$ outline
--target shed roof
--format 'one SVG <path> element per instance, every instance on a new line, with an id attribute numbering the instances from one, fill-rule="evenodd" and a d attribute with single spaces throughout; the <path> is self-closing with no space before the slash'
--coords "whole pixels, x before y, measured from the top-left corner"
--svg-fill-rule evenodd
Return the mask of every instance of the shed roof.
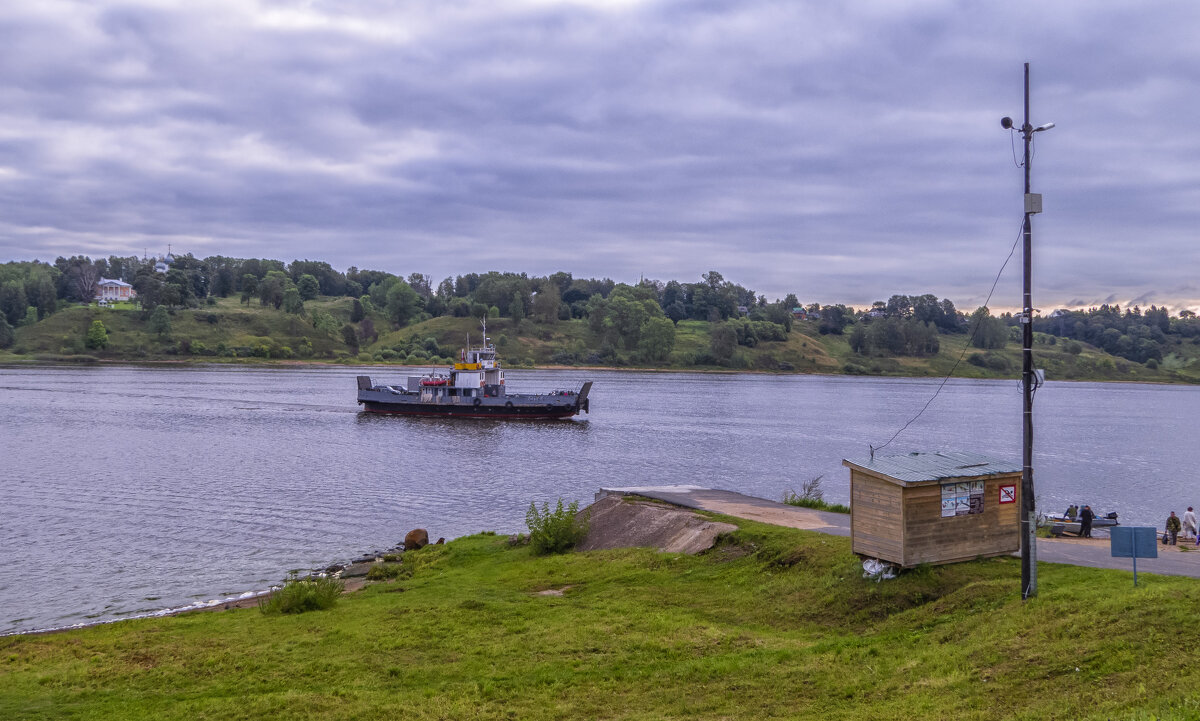
<path id="1" fill-rule="evenodd" d="M 1022 472 L 1021 465 L 1009 461 L 999 460 L 971 452 L 941 451 L 937 452 L 915 452 L 901 455 L 866 457 L 843 459 L 843 465 L 852 465 L 906 483 L 935 481 L 947 478 L 973 477 Z"/>

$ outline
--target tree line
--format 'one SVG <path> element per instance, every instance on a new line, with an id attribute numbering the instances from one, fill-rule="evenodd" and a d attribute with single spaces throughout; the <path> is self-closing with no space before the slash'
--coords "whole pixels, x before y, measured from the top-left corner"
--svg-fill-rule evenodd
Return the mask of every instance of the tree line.
<path id="1" fill-rule="evenodd" d="M 12 345 L 12 328 L 37 322 L 66 305 L 90 302 L 101 277 L 129 282 L 137 293 L 137 302 L 158 330 L 169 322 L 162 310 L 199 307 L 211 298 L 237 296 L 244 305 L 253 303 L 306 318 L 313 327 L 343 341 L 352 351 L 378 337 L 377 320 L 398 329 L 432 316 L 497 317 L 548 324 L 583 319 L 596 340 L 596 349 L 562 351 L 561 362 L 610 362 L 623 355 L 647 362 L 664 362 L 673 351 L 676 325 L 685 319 L 711 322 L 710 347 L 693 360 L 700 364 L 728 365 L 739 348 L 787 338 L 797 317 L 811 321 L 820 334 L 845 335 L 852 350 L 862 356 L 927 356 L 939 353 L 941 335 L 967 333 L 972 346 L 984 350 L 1001 349 L 1018 334 L 1018 319 L 1009 314 L 993 316 L 986 306 L 964 315 L 951 301 L 931 294 L 894 296 L 859 310 L 840 304 L 801 304 L 794 293 L 773 302 L 711 270 L 695 282 L 642 280 L 632 285 L 560 272 L 544 276 L 492 271 L 447 277 L 436 283 L 430 276 L 415 272 L 407 276 L 352 267 L 343 272 L 322 261 L 212 256 L 200 259 L 187 254 L 172 258 L 165 274 L 155 269 L 156 259 L 114 256 L 93 260 L 87 256 L 59 257 L 53 262 L 10 262 L 0 266 L 0 345 Z M 1035 319 L 1034 330 L 1044 335 L 1089 343 L 1107 352 L 1140 363 L 1161 362 L 1171 338 L 1200 336 L 1200 324 L 1189 310 L 1172 319 L 1165 308 L 1153 306 L 1146 310 L 1105 305 L 1083 311 L 1059 311 Z M 304 304 L 321 296 L 353 299 L 349 324 Z"/>

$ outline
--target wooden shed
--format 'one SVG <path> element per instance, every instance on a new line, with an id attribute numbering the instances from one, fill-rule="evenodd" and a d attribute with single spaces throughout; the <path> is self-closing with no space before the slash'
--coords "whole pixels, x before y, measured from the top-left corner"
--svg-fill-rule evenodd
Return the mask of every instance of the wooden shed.
<path id="1" fill-rule="evenodd" d="M 861 556 L 880 559 L 906 568 L 923 563 L 940 564 L 1012 553 L 1020 549 L 1019 524 L 1021 465 L 972 453 L 943 451 L 842 460 L 850 470 L 851 524 L 852 550 Z"/>

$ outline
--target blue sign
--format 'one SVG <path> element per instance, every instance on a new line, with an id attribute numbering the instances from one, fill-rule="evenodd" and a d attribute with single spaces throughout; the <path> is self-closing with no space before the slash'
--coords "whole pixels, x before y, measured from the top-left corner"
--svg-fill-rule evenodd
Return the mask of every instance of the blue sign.
<path id="1" fill-rule="evenodd" d="M 1114 526 L 1110 529 L 1111 557 L 1148 558 L 1158 558 L 1157 545 L 1158 536 L 1157 529 L 1153 527 Z"/>
<path id="2" fill-rule="evenodd" d="M 1128 557 L 1133 559 L 1133 583 L 1137 587 L 1137 558 L 1158 558 L 1157 548 L 1158 534 L 1156 527 L 1135 527 L 1115 526 L 1110 529 L 1110 548 L 1112 557 Z"/>

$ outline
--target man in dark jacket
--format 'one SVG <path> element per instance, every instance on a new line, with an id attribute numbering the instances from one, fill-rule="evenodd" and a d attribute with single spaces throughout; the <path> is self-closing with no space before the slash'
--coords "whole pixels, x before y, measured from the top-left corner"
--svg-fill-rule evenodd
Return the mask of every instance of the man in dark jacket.
<path id="1" fill-rule="evenodd" d="M 1170 541 L 1170 545 L 1176 545 L 1178 536 L 1181 529 L 1181 521 L 1176 515 L 1174 511 L 1171 511 L 1166 523 L 1166 530 L 1169 536 Z"/>
<path id="2" fill-rule="evenodd" d="M 1084 538 L 1091 538 L 1092 522 L 1095 516 L 1089 505 L 1085 505 L 1080 513 L 1080 519 L 1081 523 L 1080 532 L 1080 536 Z"/>

